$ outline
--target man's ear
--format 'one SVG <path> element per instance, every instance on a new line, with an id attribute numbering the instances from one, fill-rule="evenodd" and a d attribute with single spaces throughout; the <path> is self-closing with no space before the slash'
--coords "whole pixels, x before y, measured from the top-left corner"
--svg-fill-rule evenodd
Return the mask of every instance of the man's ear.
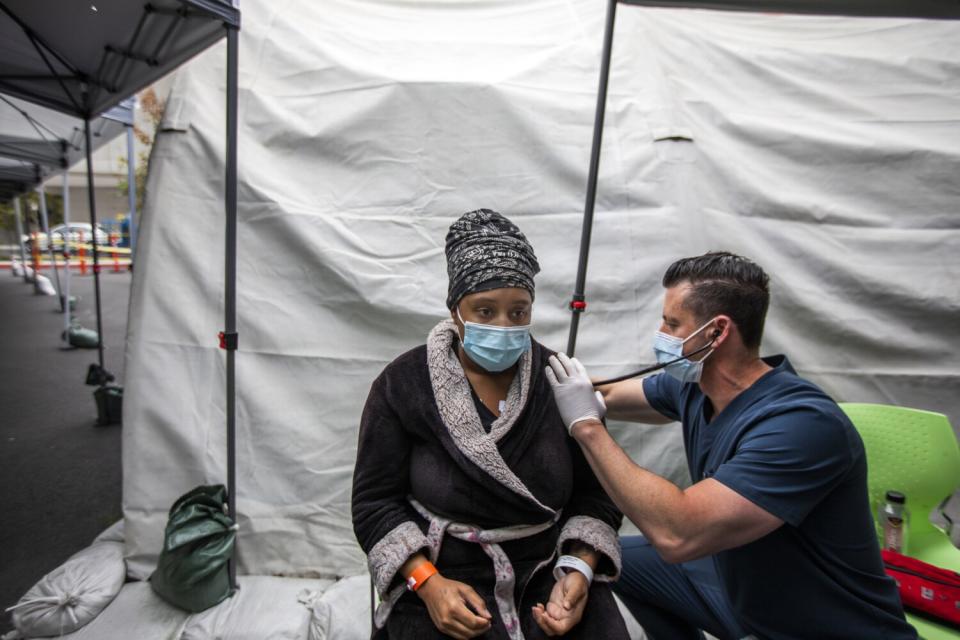
<path id="1" fill-rule="evenodd" d="M 713 341 L 714 347 L 719 347 L 729 336 L 733 327 L 731 319 L 725 315 L 721 315 L 716 318 L 715 328 L 711 330 L 711 340 Z"/>

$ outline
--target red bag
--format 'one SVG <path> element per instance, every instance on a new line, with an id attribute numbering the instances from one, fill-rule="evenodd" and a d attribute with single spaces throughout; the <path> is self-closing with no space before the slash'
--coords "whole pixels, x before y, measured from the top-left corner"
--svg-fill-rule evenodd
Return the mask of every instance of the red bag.
<path id="1" fill-rule="evenodd" d="M 940 568 L 894 551 L 882 550 L 882 556 L 887 574 L 896 580 L 904 606 L 960 628 L 960 573 Z"/>

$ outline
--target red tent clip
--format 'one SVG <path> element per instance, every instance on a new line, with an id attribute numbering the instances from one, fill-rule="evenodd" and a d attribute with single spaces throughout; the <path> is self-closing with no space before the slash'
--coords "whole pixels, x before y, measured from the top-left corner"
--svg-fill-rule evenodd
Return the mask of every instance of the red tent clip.
<path id="1" fill-rule="evenodd" d="M 570 304 L 571 309 L 582 312 L 586 309 L 587 305 L 586 301 L 580 300 L 573 300 Z"/>
<path id="2" fill-rule="evenodd" d="M 238 335 L 236 332 L 228 333 L 222 331 L 218 333 L 219 343 L 219 348 L 227 350 L 237 350 L 238 346 Z"/>

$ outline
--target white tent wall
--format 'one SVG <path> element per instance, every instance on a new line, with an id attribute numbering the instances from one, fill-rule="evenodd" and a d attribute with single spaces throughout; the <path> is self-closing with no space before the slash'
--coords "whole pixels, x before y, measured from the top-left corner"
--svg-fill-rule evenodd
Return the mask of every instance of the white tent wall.
<path id="1" fill-rule="evenodd" d="M 238 326 L 241 346 L 237 355 L 239 560 L 241 573 L 345 575 L 363 571 L 363 558 L 351 532 L 349 498 L 358 422 L 369 384 L 392 358 L 423 342 L 429 329 L 446 314 L 445 229 L 457 215 L 472 208 L 493 207 L 517 221 L 537 250 L 543 269 L 537 280 L 534 335 L 551 348 L 564 348 L 575 273 L 598 75 L 605 3 L 596 0 L 462 3 L 245 1 L 241 41 Z M 662 270 L 675 258 L 723 248 L 753 257 L 771 274 L 773 300 L 762 352 L 787 352 L 797 367 L 840 400 L 888 402 L 942 411 L 960 425 L 958 366 L 960 139 L 960 25 L 921 21 L 769 16 L 623 7 L 619 8 L 587 292 L 590 308 L 582 319 L 577 354 L 595 375 L 615 374 L 647 362 L 660 311 Z M 168 507 L 186 489 L 225 480 L 224 356 L 215 343 L 223 322 L 223 244 L 224 50 L 206 52 L 178 74 L 153 154 L 130 311 L 124 417 L 124 506 L 130 574 L 146 578 L 159 550 Z M 678 429 L 615 424 L 610 427 L 635 459 L 682 484 L 688 482 Z"/>

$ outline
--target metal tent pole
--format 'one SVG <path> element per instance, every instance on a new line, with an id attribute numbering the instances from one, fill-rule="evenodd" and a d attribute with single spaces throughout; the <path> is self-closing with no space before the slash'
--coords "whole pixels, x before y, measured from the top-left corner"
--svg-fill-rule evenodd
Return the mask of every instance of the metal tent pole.
<path id="1" fill-rule="evenodd" d="M 70 263 L 72 254 L 70 226 L 70 204 L 68 171 L 65 168 L 62 175 L 63 212 L 64 224 L 67 231 L 64 240 L 64 253 L 66 265 L 65 269 L 63 299 L 64 328 L 63 339 L 64 343 L 69 344 L 68 332 L 70 328 L 71 320 L 70 299 L 71 267 Z"/>
<path id="2" fill-rule="evenodd" d="M 230 517 L 237 523 L 236 498 L 236 430 L 235 353 L 237 348 L 236 313 L 237 231 L 237 146 L 238 112 L 238 31 L 236 27 L 226 26 L 227 52 L 227 61 L 225 203 L 226 224 L 225 231 L 225 327 L 222 343 L 226 350 L 226 396 L 228 508 Z M 232 587 L 236 589 L 236 543 L 229 564 L 229 577 Z"/>
<path id="3" fill-rule="evenodd" d="M 599 85 L 591 154 L 580 245 L 580 253 L 574 294 L 570 305 L 572 314 L 567 349 L 567 355 L 574 356 L 580 315 L 586 307 L 584 292 L 592 229 L 599 163 L 603 130 L 607 92 L 617 0 L 608 0 Z"/>
<path id="4" fill-rule="evenodd" d="M 131 265 L 132 267 L 135 254 L 136 242 L 136 195 L 134 141 L 133 131 L 134 127 L 132 123 L 126 126 L 128 164 L 128 195 L 129 217 L 129 242 Z"/>
<path id="5" fill-rule="evenodd" d="M 99 364 L 100 370 L 104 371 L 104 354 L 101 309 L 101 293 L 100 286 L 97 235 L 97 223 L 92 160 L 92 140 L 89 117 L 84 122 L 84 128 L 86 148 L 88 200 L 90 212 L 92 243 L 93 271 L 95 290 L 95 305 L 97 325 L 97 343 Z"/>
<path id="6" fill-rule="evenodd" d="M 23 238 L 23 226 L 22 221 L 20 197 L 16 196 L 14 200 L 15 223 L 18 243 L 19 244 L 21 264 L 23 268 L 23 276 L 24 282 L 28 282 L 27 271 L 26 253 Z"/>
<path id="7" fill-rule="evenodd" d="M 55 276 L 56 288 L 58 295 L 62 301 L 62 289 L 53 244 L 53 240 L 50 231 L 45 190 L 42 182 L 36 189 L 39 196 L 41 220 L 44 232 L 48 240 L 48 253 L 50 257 Z"/>
<path id="8" fill-rule="evenodd" d="M 30 255 L 32 267 L 34 274 L 33 285 L 34 293 L 39 293 L 38 282 L 38 278 L 41 274 L 39 245 L 40 239 L 40 232 L 31 230 L 34 223 L 38 229 L 40 228 L 39 217 L 39 212 L 35 211 L 35 221 L 29 212 L 35 209 L 36 205 L 28 201 L 27 211 L 24 218 L 27 234 L 31 239 Z"/>

